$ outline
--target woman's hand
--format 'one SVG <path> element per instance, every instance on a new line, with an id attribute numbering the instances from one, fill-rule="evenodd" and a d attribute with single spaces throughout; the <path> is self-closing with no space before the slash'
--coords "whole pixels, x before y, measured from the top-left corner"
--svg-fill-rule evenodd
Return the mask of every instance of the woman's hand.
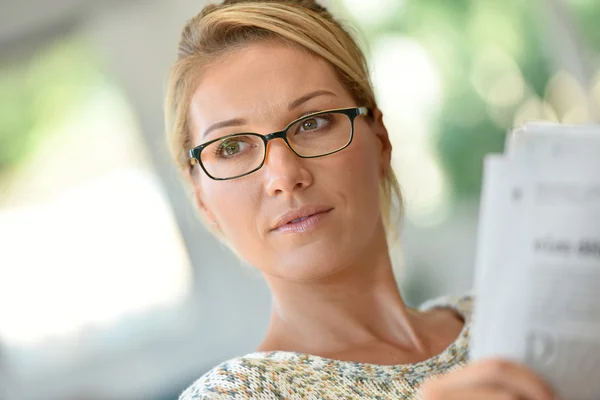
<path id="1" fill-rule="evenodd" d="M 418 393 L 418 400 L 502 400 L 553 400 L 554 396 L 549 387 L 533 373 L 525 367 L 511 362 L 498 360 L 487 360 L 473 363 L 461 369 L 433 379 L 423 384 Z"/>

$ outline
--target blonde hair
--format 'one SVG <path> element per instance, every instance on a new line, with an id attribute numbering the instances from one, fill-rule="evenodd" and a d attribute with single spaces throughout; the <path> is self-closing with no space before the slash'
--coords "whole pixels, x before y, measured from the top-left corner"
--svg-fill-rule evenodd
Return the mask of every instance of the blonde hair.
<path id="1" fill-rule="evenodd" d="M 342 83 L 360 106 L 365 106 L 372 110 L 376 107 L 375 95 L 369 78 L 369 73 L 365 56 L 353 38 L 328 11 L 313 0 L 225 0 L 221 5 L 208 5 L 185 25 L 179 43 L 177 60 L 171 70 L 166 101 L 166 129 L 172 154 L 181 171 L 189 171 L 190 165 L 188 151 L 193 145 L 188 115 L 191 98 L 195 89 L 196 78 L 212 61 L 247 44 L 263 40 L 276 39 L 314 54 L 328 61 L 333 67 Z M 396 235 L 396 225 L 402 212 L 402 197 L 396 176 L 391 168 L 380 184 L 380 205 L 382 218 L 388 237 Z"/>

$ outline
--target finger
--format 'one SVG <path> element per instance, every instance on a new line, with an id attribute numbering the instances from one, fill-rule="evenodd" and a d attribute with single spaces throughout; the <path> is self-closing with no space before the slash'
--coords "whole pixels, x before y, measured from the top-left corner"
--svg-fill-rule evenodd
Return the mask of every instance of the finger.
<path id="1" fill-rule="evenodd" d="M 503 388 L 518 396 L 528 400 L 553 400 L 553 394 L 547 385 L 529 369 L 521 365 L 511 362 L 500 360 L 487 360 L 474 363 L 454 373 L 446 375 L 440 383 L 456 389 L 477 386 L 483 386 Z"/>

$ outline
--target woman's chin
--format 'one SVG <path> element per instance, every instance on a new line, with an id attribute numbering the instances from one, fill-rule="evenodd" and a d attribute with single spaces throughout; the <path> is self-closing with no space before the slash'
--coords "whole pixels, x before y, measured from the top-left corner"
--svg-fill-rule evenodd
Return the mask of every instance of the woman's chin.
<path id="1" fill-rule="evenodd" d="M 281 257 L 273 264 L 274 274 L 281 278 L 297 281 L 313 281 L 333 275 L 339 272 L 352 264 L 352 260 L 357 258 L 356 248 L 346 250 L 341 247 L 338 242 L 336 248 L 331 245 L 319 246 L 304 246 L 294 251 L 280 253 Z"/>

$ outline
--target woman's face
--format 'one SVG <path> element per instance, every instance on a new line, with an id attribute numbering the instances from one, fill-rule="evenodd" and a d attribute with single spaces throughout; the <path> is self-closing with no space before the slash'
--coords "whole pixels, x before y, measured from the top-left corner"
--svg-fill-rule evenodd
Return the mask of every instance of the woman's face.
<path id="1" fill-rule="evenodd" d="M 269 142 L 266 160 L 262 168 L 244 177 L 223 181 L 212 180 L 197 165 L 193 168 L 192 177 L 197 199 L 208 220 L 216 225 L 230 244 L 243 258 L 266 274 L 299 281 L 322 278 L 350 265 L 378 240 L 384 238 L 379 205 L 379 182 L 389 169 L 391 147 L 378 111 L 374 119 L 359 115 L 355 120 L 355 133 L 352 143 L 340 152 L 319 158 L 305 159 L 297 157 L 280 138 Z M 276 42 L 264 42 L 247 46 L 219 59 L 206 69 L 192 99 L 190 116 L 194 146 L 232 133 L 251 132 L 266 134 L 282 130 L 292 121 L 310 112 L 359 106 L 341 83 L 334 70 L 327 62 L 304 51 Z M 236 119 L 235 126 L 222 127 L 203 134 L 212 124 Z M 282 225 L 295 215 L 308 218 Z"/>

